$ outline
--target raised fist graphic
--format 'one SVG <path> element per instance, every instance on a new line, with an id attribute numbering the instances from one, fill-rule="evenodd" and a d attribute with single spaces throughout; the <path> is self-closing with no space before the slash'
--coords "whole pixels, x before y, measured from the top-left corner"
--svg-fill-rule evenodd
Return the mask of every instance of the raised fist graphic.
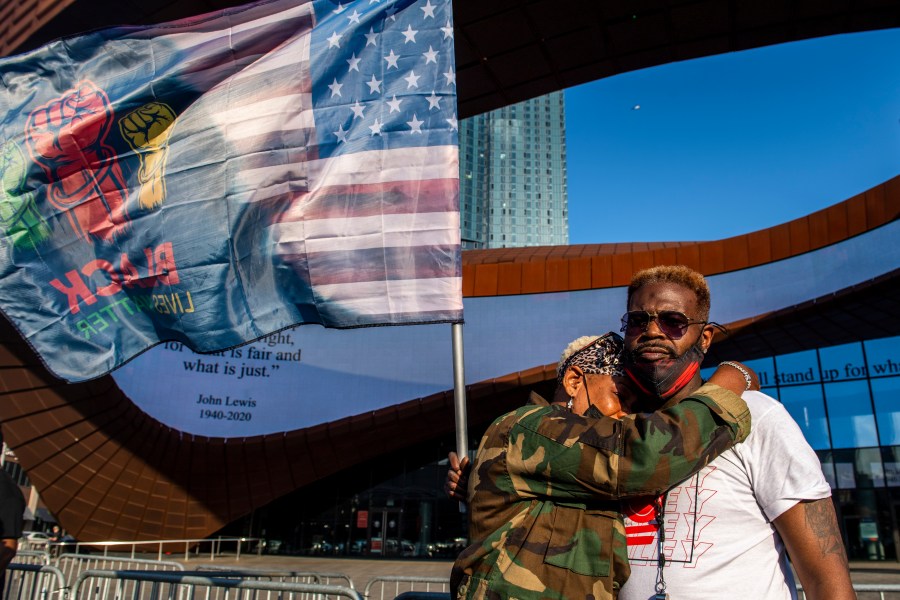
<path id="1" fill-rule="evenodd" d="M 123 117 L 119 122 L 120 131 L 123 137 L 139 155 L 141 164 L 138 175 L 141 186 L 139 195 L 141 208 L 152 209 L 162 204 L 166 196 L 165 180 L 165 166 L 168 153 L 168 142 L 176 117 L 174 111 L 164 103 L 151 102 Z"/>
<path id="2" fill-rule="evenodd" d="M 13 141 L 8 141 L 0 145 L 0 226 L 17 248 L 35 248 L 51 234 L 49 227 L 36 209 L 33 192 L 24 192 L 26 169 L 25 155 Z"/>
<path id="3" fill-rule="evenodd" d="M 110 241 L 128 228 L 129 221 L 125 206 L 126 198 L 125 179 L 114 149 L 105 143 L 114 117 L 108 96 L 91 82 L 83 81 L 75 88 L 35 110 L 29 116 L 26 126 L 26 137 L 32 158 L 45 172 L 49 181 L 47 197 L 50 203 L 65 213 L 77 235 L 91 243 L 96 239 Z"/>

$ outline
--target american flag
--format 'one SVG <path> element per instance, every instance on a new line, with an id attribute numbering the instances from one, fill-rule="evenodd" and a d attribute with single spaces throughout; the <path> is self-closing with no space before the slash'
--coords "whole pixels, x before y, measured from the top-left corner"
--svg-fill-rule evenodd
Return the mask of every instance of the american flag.
<path id="1" fill-rule="evenodd" d="M 420 319 L 430 313 L 446 321 L 446 300 L 459 285 L 458 272 L 459 235 L 457 126 L 452 14 L 450 1 L 437 0 L 411 1 L 363 0 L 331 5 L 330 10 L 319 12 L 310 42 L 313 116 L 317 155 L 309 162 L 309 189 L 303 201 L 292 205 L 273 229 L 273 236 L 291 274 L 310 282 L 309 288 L 328 300 L 328 311 L 338 321 Z"/>
<path id="2" fill-rule="evenodd" d="M 162 25 L 101 29 L 0 61 L 0 227 L 7 237 L 0 248 L 0 307 L 54 373 L 72 382 L 102 375 L 159 342 L 175 339 L 203 353 L 233 347 L 299 323 L 339 327 L 458 322 L 462 320 L 456 103 L 451 4 L 442 0 L 360 0 L 343 4 L 329 0 L 267 0 Z"/>

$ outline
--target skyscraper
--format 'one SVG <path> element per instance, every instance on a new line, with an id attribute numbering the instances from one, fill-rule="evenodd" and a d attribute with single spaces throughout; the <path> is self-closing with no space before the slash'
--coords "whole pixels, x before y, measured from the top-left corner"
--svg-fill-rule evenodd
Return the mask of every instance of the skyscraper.
<path id="1" fill-rule="evenodd" d="M 566 153 L 564 97 L 562 91 L 549 94 L 460 121 L 460 205 L 463 248 L 493 248 L 568 244 Z"/>

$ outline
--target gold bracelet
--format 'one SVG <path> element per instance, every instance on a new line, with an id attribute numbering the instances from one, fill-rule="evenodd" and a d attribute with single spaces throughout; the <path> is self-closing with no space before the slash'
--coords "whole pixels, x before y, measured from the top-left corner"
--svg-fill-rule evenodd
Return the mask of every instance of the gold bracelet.
<path id="1" fill-rule="evenodd" d="M 742 366 L 737 363 L 730 361 L 724 361 L 719 364 L 721 365 L 726 365 L 734 368 L 738 370 L 743 376 L 746 382 L 746 386 L 745 391 L 751 389 L 752 385 L 752 379 L 750 373 Z"/>

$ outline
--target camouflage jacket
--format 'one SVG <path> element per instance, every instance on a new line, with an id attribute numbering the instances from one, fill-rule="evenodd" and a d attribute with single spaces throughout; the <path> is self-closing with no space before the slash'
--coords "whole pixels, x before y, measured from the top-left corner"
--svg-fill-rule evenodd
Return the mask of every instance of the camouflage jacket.
<path id="1" fill-rule="evenodd" d="M 750 412 L 739 396 L 709 383 L 679 403 L 656 412 L 628 416 L 620 421 L 610 418 L 594 419 L 573 414 L 532 393 L 531 404 L 499 417 L 484 434 L 469 479 L 470 545 L 456 558 L 451 577 L 451 596 L 458 599 L 521 599 L 598 600 L 614 598 L 629 574 L 625 533 L 617 499 L 632 496 L 656 496 L 696 472 L 721 453 L 746 437 L 750 430 Z"/>

